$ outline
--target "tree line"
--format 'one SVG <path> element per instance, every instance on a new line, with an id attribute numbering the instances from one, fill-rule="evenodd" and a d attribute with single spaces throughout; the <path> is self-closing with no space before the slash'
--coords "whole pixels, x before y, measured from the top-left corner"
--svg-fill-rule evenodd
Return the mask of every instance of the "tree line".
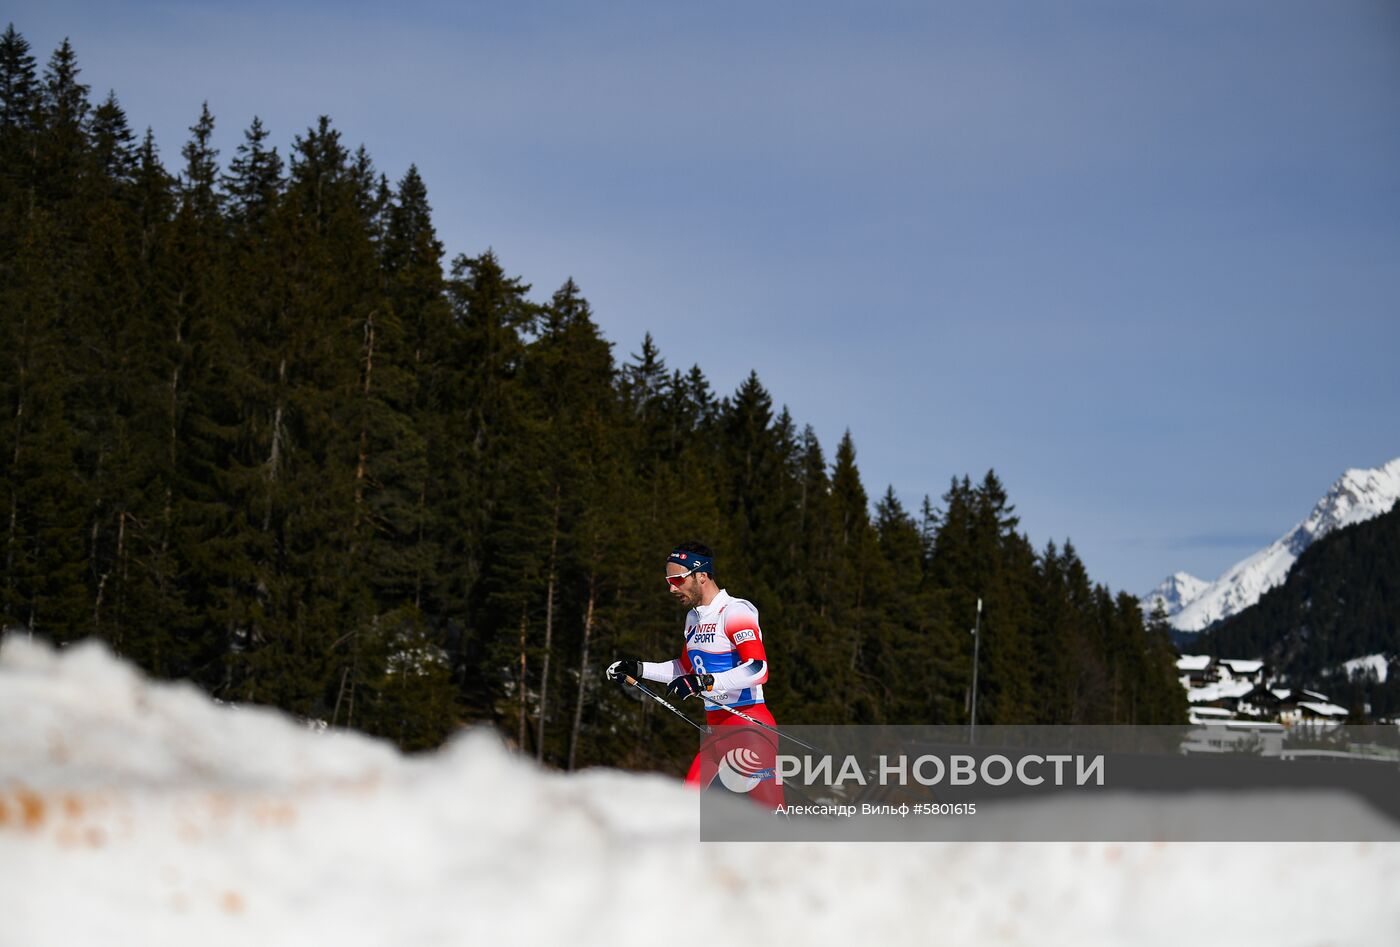
<path id="1" fill-rule="evenodd" d="M 176 174 L 167 170 L 151 131 L 135 135 L 114 93 L 94 105 L 66 40 L 42 70 L 12 25 L 0 39 L 0 520 L 4 546 L 0 601 L 4 625 L 63 642 L 94 636 L 157 676 L 190 679 L 220 699 L 263 703 L 390 738 L 409 749 L 433 747 L 465 722 L 490 721 L 548 764 L 670 766 L 692 750 L 684 725 L 601 680 L 613 657 L 668 658 L 678 652 L 680 619 L 662 584 L 665 552 L 679 540 L 698 537 L 716 548 L 720 583 L 758 604 L 775 673 L 767 691 L 779 720 L 794 723 L 964 723 L 967 719 L 976 599 L 984 600 L 978 706 L 979 723 L 1175 723 L 1185 715 L 1165 625 L 1144 622 L 1135 599 L 1092 582 L 1070 542 L 1033 549 L 996 474 L 953 480 L 939 500 L 908 511 L 890 488 L 871 508 L 848 432 L 830 459 L 812 430 L 775 405 L 755 372 L 727 397 L 715 394 L 700 367 L 670 368 L 650 336 L 620 361 L 572 279 L 542 301 L 490 251 L 446 259 L 417 169 L 392 183 L 323 116 L 281 155 L 256 117 L 225 164 L 212 144 L 215 120 L 206 106 L 190 129 Z"/>

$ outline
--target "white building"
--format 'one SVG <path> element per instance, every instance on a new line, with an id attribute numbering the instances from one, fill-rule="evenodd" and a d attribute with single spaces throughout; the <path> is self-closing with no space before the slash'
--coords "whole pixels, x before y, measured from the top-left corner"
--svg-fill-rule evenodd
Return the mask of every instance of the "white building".
<path id="1" fill-rule="evenodd" d="M 1193 687 L 1199 687 L 1215 680 L 1214 673 L 1215 659 L 1209 655 L 1181 655 L 1177 661 L 1178 676 L 1183 688 L 1190 690 Z"/>
<path id="2" fill-rule="evenodd" d="M 1283 752 L 1283 742 L 1286 729 L 1281 723 L 1271 722 L 1227 720 L 1210 716 L 1213 708 L 1192 708 L 1192 723 L 1198 725 L 1188 733 L 1181 747 L 1182 752 L 1194 754 L 1237 753 L 1254 753 L 1262 756 L 1277 757 Z"/>
<path id="3" fill-rule="evenodd" d="M 1216 661 L 1218 680 L 1248 681 L 1256 684 L 1263 683 L 1268 668 L 1262 660 L 1223 658 Z"/>

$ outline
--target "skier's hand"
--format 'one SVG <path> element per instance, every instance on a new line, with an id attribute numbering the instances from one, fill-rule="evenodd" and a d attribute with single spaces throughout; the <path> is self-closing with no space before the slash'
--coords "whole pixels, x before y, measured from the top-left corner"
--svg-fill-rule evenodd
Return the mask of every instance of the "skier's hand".
<path id="1" fill-rule="evenodd" d="M 642 675 L 641 661 L 625 659 L 613 662 L 606 670 L 606 675 L 610 680 L 619 681 L 629 676 L 635 679 L 640 679 Z"/>
<path id="2" fill-rule="evenodd" d="M 714 675 L 692 673 L 675 678 L 667 685 L 667 694 L 682 699 L 712 690 L 714 683 Z"/>

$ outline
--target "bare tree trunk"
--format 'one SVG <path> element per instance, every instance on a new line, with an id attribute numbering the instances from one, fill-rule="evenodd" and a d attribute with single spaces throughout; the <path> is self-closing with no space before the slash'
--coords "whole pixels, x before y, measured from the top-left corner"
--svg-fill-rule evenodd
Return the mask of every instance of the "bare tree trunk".
<path id="1" fill-rule="evenodd" d="M 580 661 L 578 690 L 567 764 L 567 769 L 571 771 L 575 768 L 578 745 L 581 727 L 581 719 L 586 689 L 589 648 L 596 597 L 596 574 L 589 574 L 589 592 L 583 629 Z"/>
<path id="2" fill-rule="evenodd" d="M 12 473 L 10 485 L 11 504 L 6 549 L 6 579 L 5 614 L 7 618 L 14 585 L 14 566 L 17 541 L 17 521 L 19 486 L 19 467 L 23 434 L 26 371 L 22 357 L 19 366 L 18 402 L 15 413 L 15 438 L 11 469 Z M 27 329 L 27 319 L 21 330 L 22 339 Z"/>
<path id="3" fill-rule="evenodd" d="M 168 475 L 173 482 L 178 456 L 178 422 L 179 414 L 178 395 L 181 365 L 177 363 L 172 372 L 169 394 L 169 457 Z M 158 586 L 164 592 L 164 559 L 169 547 L 173 524 L 173 490 L 171 483 L 167 481 L 163 514 L 163 533 L 161 543 L 161 562 L 158 572 Z M 183 307 L 186 295 L 182 290 L 176 303 L 177 313 L 175 324 L 176 357 L 182 360 L 183 332 L 181 317 L 177 314 Z"/>
<path id="4" fill-rule="evenodd" d="M 114 644 L 119 650 L 123 642 L 123 628 L 120 623 L 121 617 L 125 614 L 124 607 L 125 594 L 127 589 L 128 573 L 128 564 L 125 553 L 125 538 L 127 521 L 131 514 L 124 510 L 119 514 L 116 559 L 114 566 L 118 573 L 118 586 L 116 600 L 114 607 L 118 620 Z"/>
<path id="5" fill-rule="evenodd" d="M 365 360 L 364 383 L 362 389 L 365 411 L 361 426 L 354 501 L 355 511 L 353 525 L 357 531 L 362 519 L 364 484 L 367 462 L 367 442 L 369 423 L 369 416 L 368 406 L 371 384 L 375 338 L 374 312 L 370 311 L 365 322 Z"/>
<path id="6" fill-rule="evenodd" d="M 278 396 L 274 412 L 273 425 L 269 457 L 265 465 L 266 477 L 269 487 L 266 493 L 262 529 L 265 533 L 270 529 L 273 503 L 273 493 L 271 486 L 277 480 L 280 465 L 283 430 L 283 406 L 281 398 L 281 390 L 285 383 L 287 364 L 285 357 L 279 362 L 278 381 Z"/>
<path id="7" fill-rule="evenodd" d="M 88 555 L 89 571 L 95 575 L 101 569 L 100 548 L 105 498 L 99 496 L 94 504 Z M 111 640 L 109 636 L 103 635 L 101 627 L 101 617 L 106 585 L 113 568 L 109 566 L 108 570 L 100 574 L 93 601 L 92 634 Z M 106 448 L 99 446 L 93 477 L 96 483 L 102 483 L 104 479 L 104 465 L 106 458 Z"/>
<path id="8" fill-rule="evenodd" d="M 358 621 L 350 632 L 351 650 L 351 659 L 350 666 L 351 672 L 349 698 L 347 709 L 347 727 L 353 727 L 354 700 L 359 676 L 359 646 Z M 371 617 L 370 630 L 372 639 L 378 640 L 378 614 Z"/>
<path id="9" fill-rule="evenodd" d="M 542 665 L 542 675 L 536 750 L 537 761 L 543 761 L 544 734 L 552 643 L 553 610 L 556 579 L 557 550 L 560 507 L 560 486 L 556 484 L 555 493 L 547 587 L 544 649 Z"/>
<path id="10" fill-rule="evenodd" d="M 518 745 L 520 752 L 524 753 L 526 734 L 526 694 L 527 690 L 526 673 L 527 667 L 526 644 L 526 608 L 522 605 L 519 633 L 520 663 L 518 713 Z"/>
<path id="11" fill-rule="evenodd" d="M 424 532 L 427 480 L 426 473 L 420 485 L 418 501 L 417 531 L 416 544 L 417 549 L 421 551 L 424 547 L 425 539 Z M 415 610 L 421 612 L 424 580 L 422 562 L 421 558 L 416 557 L 414 588 L 414 602 Z"/>
<path id="12" fill-rule="evenodd" d="M 111 573 L 110 569 L 100 575 L 94 600 L 92 621 L 94 634 L 101 635 L 101 612 L 104 599 L 105 587 Z M 90 538 L 89 560 L 91 567 L 95 570 L 98 564 L 98 545 L 100 537 L 100 514 L 93 522 Z M 100 510 L 100 501 L 97 509 Z"/>
<path id="13" fill-rule="evenodd" d="M 331 722 L 332 727 L 337 726 L 341 704 L 346 692 L 346 685 L 349 673 L 349 668 L 345 667 L 342 672 L 342 676 L 333 713 L 333 718 Z"/>
<path id="14" fill-rule="evenodd" d="M 178 364 L 172 371 L 170 387 L 169 412 L 169 465 L 164 493 L 164 504 L 162 516 L 162 531 L 159 556 L 156 571 L 156 586 L 163 601 L 166 593 L 167 571 L 167 559 L 173 532 L 173 485 L 179 453 L 178 434 L 178 390 L 181 368 Z M 183 344 L 182 332 L 177 320 L 175 336 L 178 349 Z"/>
<path id="15" fill-rule="evenodd" d="M 94 632 L 100 635 L 101 613 L 104 595 L 105 586 L 110 575 L 110 571 L 100 576 L 95 598 L 93 612 L 93 626 Z"/>

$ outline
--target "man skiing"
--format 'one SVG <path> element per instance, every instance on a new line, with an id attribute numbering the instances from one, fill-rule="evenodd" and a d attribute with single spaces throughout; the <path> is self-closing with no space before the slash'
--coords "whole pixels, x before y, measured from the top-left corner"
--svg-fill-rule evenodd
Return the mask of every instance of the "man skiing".
<path id="1" fill-rule="evenodd" d="M 769 672 L 757 610 L 750 602 L 731 596 L 716 583 L 711 549 L 699 543 L 686 542 L 673 549 L 667 559 L 665 577 L 671 596 L 691 610 L 686 615 L 683 650 L 679 659 L 658 663 L 629 660 L 615 661 L 606 671 L 613 681 L 628 676 L 667 684 L 667 694 L 682 699 L 700 695 L 706 703 L 709 731 L 684 781 L 704 788 L 719 774 L 724 785 L 733 791 L 746 792 L 754 801 L 768 807 L 782 806 L 782 788 L 773 777 L 776 752 L 776 735 L 718 707 L 731 707 L 769 726 L 777 726 L 763 699 L 762 686 Z"/>

